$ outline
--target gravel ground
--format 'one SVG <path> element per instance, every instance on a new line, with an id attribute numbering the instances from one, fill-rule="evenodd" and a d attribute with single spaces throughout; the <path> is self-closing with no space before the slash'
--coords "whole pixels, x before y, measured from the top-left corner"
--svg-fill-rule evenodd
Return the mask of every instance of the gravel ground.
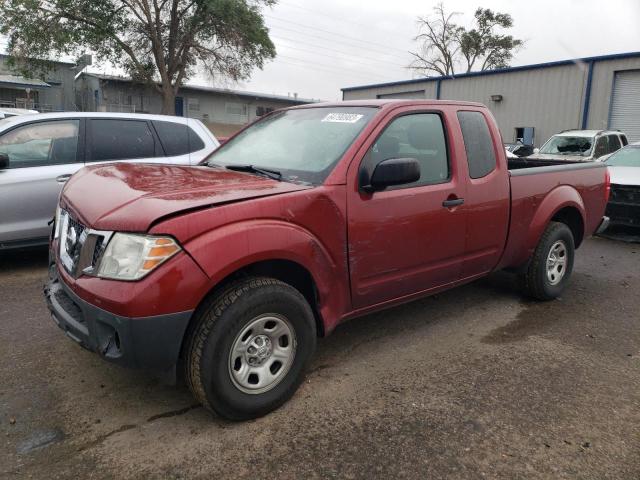
<path id="1" fill-rule="evenodd" d="M 346 323 L 321 342 L 311 372 L 293 399 L 277 412 L 252 422 L 230 423 L 215 418 L 197 406 L 185 387 L 169 387 L 143 373 L 119 368 L 76 346 L 51 321 L 40 293 L 46 272 L 46 253 L 41 250 L 0 255 L 0 360 L 0 478 L 294 478 L 521 478 L 640 479 L 640 245 L 592 238 L 579 250 L 573 280 L 562 299 L 540 304 L 521 298 L 512 276 L 502 273 L 449 292 Z"/>

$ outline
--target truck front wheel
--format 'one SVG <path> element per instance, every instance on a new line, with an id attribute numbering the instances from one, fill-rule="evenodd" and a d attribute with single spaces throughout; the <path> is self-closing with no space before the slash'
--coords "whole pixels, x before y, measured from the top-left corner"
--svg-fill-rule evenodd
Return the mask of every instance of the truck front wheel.
<path id="1" fill-rule="evenodd" d="M 551 300 L 556 298 L 564 291 L 572 272 L 575 252 L 574 239 L 572 232 L 566 224 L 557 222 L 550 222 L 542 236 L 535 250 L 527 269 L 522 278 L 525 294 L 540 300 Z"/>
<path id="2" fill-rule="evenodd" d="M 230 285 L 213 298 L 206 308 L 196 314 L 195 325 L 187 350 L 186 367 L 187 381 L 195 397 L 208 409 L 229 420 L 242 420 L 259 417 L 277 408 L 289 399 L 301 383 L 316 346 L 316 330 L 314 316 L 308 303 L 299 291 L 275 278 L 250 277 Z"/>

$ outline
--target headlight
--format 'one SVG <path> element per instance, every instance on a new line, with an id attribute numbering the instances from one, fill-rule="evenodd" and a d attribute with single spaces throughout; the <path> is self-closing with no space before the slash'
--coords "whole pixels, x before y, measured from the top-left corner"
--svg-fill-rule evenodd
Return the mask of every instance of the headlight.
<path id="1" fill-rule="evenodd" d="M 120 233 L 114 233 L 101 259 L 97 272 L 98 277 L 120 280 L 137 280 L 143 277 L 180 251 L 180 247 L 173 238 Z"/>
<path id="2" fill-rule="evenodd" d="M 58 204 L 56 208 L 54 223 L 54 239 L 56 239 L 59 237 L 61 229 L 61 208 L 59 204 Z"/>

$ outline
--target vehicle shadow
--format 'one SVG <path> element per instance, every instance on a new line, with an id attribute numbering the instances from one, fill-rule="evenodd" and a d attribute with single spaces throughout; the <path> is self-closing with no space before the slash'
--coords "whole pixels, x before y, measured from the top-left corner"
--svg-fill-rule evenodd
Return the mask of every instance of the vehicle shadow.
<path id="1" fill-rule="evenodd" d="M 38 268 L 46 268 L 48 264 L 48 248 L 44 246 L 42 247 L 36 247 L 21 249 L 2 251 L 0 251 L 0 271 L 7 272 L 17 272 L 23 270 Z"/>

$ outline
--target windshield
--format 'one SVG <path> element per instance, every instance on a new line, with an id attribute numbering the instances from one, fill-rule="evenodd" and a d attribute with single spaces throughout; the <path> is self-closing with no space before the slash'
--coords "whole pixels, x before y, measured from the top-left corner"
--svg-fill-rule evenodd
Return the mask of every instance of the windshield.
<path id="1" fill-rule="evenodd" d="M 539 153 L 544 154 L 569 155 L 575 155 L 588 156 L 591 152 L 593 139 L 590 137 L 554 136 L 541 148 Z"/>
<path id="2" fill-rule="evenodd" d="M 606 160 L 606 164 L 610 166 L 615 166 L 636 167 L 640 168 L 640 146 L 631 146 L 622 149 L 618 151 Z"/>
<path id="3" fill-rule="evenodd" d="M 319 184 L 323 182 L 341 157 L 365 126 L 377 112 L 377 108 L 363 107 L 312 107 L 278 112 L 251 126 L 214 152 L 203 162 L 211 166 L 251 166 L 280 173 L 283 180 Z"/>

